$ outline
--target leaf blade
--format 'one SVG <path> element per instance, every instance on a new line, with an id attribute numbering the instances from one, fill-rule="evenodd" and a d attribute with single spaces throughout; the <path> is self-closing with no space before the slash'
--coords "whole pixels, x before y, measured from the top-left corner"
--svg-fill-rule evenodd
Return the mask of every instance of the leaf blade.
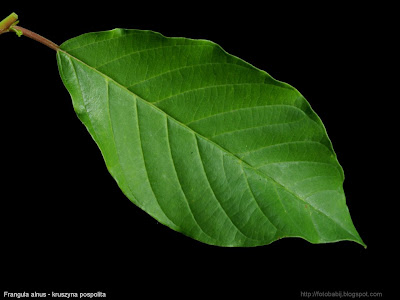
<path id="1" fill-rule="evenodd" d="M 136 204 L 164 224 L 187 235 L 207 243 L 225 246 L 253 246 L 267 244 L 282 236 L 299 236 L 311 242 L 328 242 L 347 239 L 363 244 L 350 219 L 342 190 L 343 173 L 322 123 L 312 110 L 307 102 L 294 88 L 273 79 L 267 74 L 225 52 L 217 45 L 207 41 L 167 38 L 152 32 L 117 30 L 75 38 L 60 47 L 65 51 L 57 55 L 61 71 L 71 65 L 63 61 L 68 59 L 81 69 L 80 79 L 91 78 L 84 87 L 96 86 L 95 90 L 82 91 L 82 96 L 72 96 L 78 114 L 93 136 L 101 136 L 103 140 L 97 141 L 111 173 L 127 196 Z M 334 191 L 338 190 L 339 196 L 330 195 L 333 204 L 322 204 L 318 191 L 312 196 L 313 182 L 318 182 L 324 192 L 334 182 Z M 102 57 L 92 57 L 100 43 L 108 43 L 108 52 L 120 45 L 123 40 L 123 50 L 113 54 L 107 53 Z M 107 106 L 98 102 L 104 93 L 96 89 L 101 83 L 91 83 L 96 76 L 107 81 Z M 69 90 L 76 90 L 76 84 L 68 84 L 74 76 L 61 74 L 63 80 Z M 123 129 L 125 120 L 137 121 L 137 129 Z M 138 191 L 134 184 L 146 187 L 147 192 L 137 197 L 132 195 Z M 137 139 L 140 143 L 143 160 L 135 159 L 139 167 L 131 160 L 140 153 Z M 140 66 L 131 73 L 132 57 L 142 57 L 132 61 Z M 309 177 L 300 176 L 305 165 L 308 169 Z M 168 64 L 162 64 L 159 59 L 172 56 Z M 115 71 L 121 68 L 121 60 L 126 66 L 122 75 Z M 309 193 L 310 201 L 301 197 L 298 192 Z M 313 149 L 314 157 L 306 156 L 306 149 Z M 299 168 L 299 158 L 311 160 L 303 162 L 303 167 Z M 191 172 L 187 166 L 196 165 L 197 172 Z M 337 220 L 336 213 L 345 219 L 343 224 Z M 112 128 L 104 129 L 107 117 Z M 326 164 L 325 168 L 315 167 L 315 163 Z M 147 41 L 139 51 L 139 41 Z M 289 176 L 285 176 L 284 169 L 290 169 Z M 173 56 L 176 49 L 181 49 L 179 55 Z M 288 157 L 294 161 L 293 166 L 287 161 Z M 142 170 L 140 176 L 132 170 Z M 110 97 L 109 90 L 114 90 L 114 96 Z M 134 46 L 130 39 L 136 35 Z M 326 205 L 334 212 L 325 211 Z M 137 109 L 129 108 L 134 102 Z M 81 107 L 82 97 L 86 106 Z M 145 199 L 141 204 L 136 198 Z M 124 143 L 132 146 L 128 150 Z M 136 120 L 131 119 L 135 112 Z M 295 186 L 302 186 L 304 191 Z"/>

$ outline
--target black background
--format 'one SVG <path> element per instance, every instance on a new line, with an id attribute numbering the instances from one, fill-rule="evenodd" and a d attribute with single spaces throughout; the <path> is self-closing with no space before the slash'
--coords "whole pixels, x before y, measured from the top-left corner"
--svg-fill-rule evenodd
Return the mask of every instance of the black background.
<path id="1" fill-rule="evenodd" d="M 150 29 L 167 35 L 213 40 L 229 52 L 268 72 L 275 78 L 293 85 L 306 97 L 325 125 L 346 175 L 344 187 L 353 222 L 368 248 L 349 242 L 319 245 L 312 245 L 301 239 L 284 239 L 267 246 L 252 248 L 224 248 L 205 245 L 179 234 L 160 224 L 130 202 L 122 193 L 107 171 L 101 155 L 92 139 L 74 113 L 69 95 L 59 76 L 54 51 L 27 38 L 8 33 L 0 36 L 1 153 L 3 177 L 1 181 L 1 291 L 20 292 L 92 292 L 101 291 L 107 293 L 107 299 L 119 299 L 123 294 L 130 299 L 153 295 L 193 297 L 244 295 L 248 298 L 299 298 L 302 291 L 382 292 L 385 299 L 391 297 L 394 287 L 389 278 L 398 277 L 397 260 L 392 254 L 396 251 L 390 208 L 398 199 L 390 195 L 389 172 L 392 160 L 379 152 L 378 141 L 385 141 L 384 135 L 375 125 L 384 117 L 375 94 L 381 87 L 372 70 L 375 66 L 375 47 L 382 39 L 378 25 L 382 12 L 372 7 L 353 7 L 330 4 L 315 6 L 272 5 L 268 2 L 228 4 L 199 2 L 174 3 L 96 2 L 92 6 L 82 3 L 60 2 L 0 7 L 0 19 L 14 11 L 20 16 L 20 25 L 42 35 L 58 44 L 85 32 L 122 28 Z"/>

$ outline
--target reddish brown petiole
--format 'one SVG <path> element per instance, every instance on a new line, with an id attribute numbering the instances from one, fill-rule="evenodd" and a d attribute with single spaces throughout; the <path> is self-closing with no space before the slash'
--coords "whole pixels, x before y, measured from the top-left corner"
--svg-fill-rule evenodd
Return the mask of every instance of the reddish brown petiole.
<path id="1" fill-rule="evenodd" d="M 56 51 L 60 50 L 59 49 L 59 46 L 51 41 L 29 30 L 19 26 L 17 26 L 18 20 L 18 15 L 14 13 L 10 14 L 10 15 L 0 22 L 0 34 L 2 34 L 8 32 L 14 32 L 19 36 L 23 35 L 28 37 L 43 44 Z"/>
<path id="2" fill-rule="evenodd" d="M 29 30 L 19 26 L 13 26 L 14 29 L 21 32 L 22 34 L 23 35 L 28 37 L 43 44 L 56 51 L 60 50 L 59 49 L 59 46 L 56 44 L 40 35 L 33 32 Z"/>

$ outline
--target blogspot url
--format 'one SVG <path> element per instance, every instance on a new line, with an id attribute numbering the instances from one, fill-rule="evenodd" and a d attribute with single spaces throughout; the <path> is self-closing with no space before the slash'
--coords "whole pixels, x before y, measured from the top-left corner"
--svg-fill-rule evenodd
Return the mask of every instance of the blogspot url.
<path id="1" fill-rule="evenodd" d="M 300 293 L 300 297 L 305 298 L 350 298 L 354 299 L 365 298 L 382 298 L 384 293 L 380 292 L 362 292 L 340 291 L 301 291 Z"/>

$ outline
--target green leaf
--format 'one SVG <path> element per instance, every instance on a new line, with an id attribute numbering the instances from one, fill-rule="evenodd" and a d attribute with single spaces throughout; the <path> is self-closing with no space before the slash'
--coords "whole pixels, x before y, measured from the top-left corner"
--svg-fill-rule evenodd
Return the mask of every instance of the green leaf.
<path id="1" fill-rule="evenodd" d="M 344 176 L 322 122 L 301 94 L 290 85 L 277 81 L 266 73 L 227 53 L 216 44 L 209 41 L 167 37 L 151 31 L 115 29 L 110 31 L 84 34 L 62 44 L 57 54 L 58 65 L 63 82 L 71 94 L 75 111 L 101 150 L 108 169 L 126 196 L 134 203 L 160 222 L 177 231 L 205 243 L 223 246 L 252 246 L 265 245 L 284 237 L 300 237 L 312 243 L 322 243 L 350 240 L 364 245 L 351 220 L 342 187 Z"/>

